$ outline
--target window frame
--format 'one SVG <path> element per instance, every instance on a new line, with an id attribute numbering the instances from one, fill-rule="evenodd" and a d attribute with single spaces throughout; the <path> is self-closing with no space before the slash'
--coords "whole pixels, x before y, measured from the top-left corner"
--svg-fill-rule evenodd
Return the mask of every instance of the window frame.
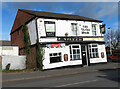
<path id="1" fill-rule="evenodd" d="M 78 23 L 71 23 L 71 27 L 72 35 L 77 36 L 78 34 Z M 73 26 L 76 25 L 76 31 Z M 75 33 L 75 34 L 72 33 L 76 32 Z"/>
<path id="2" fill-rule="evenodd" d="M 60 52 L 56 53 L 49 53 L 49 57 L 50 64 L 55 63 L 63 62 L 62 59 L 62 53 Z M 60 57 L 60 61 L 52 62 L 50 61 L 51 59 L 50 58 L 54 57 L 52 58 L 56 57 Z M 53 55 L 53 54 L 57 54 L 58 55 Z M 51 56 L 51 54 L 52 54 L 52 55 Z"/>
<path id="3" fill-rule="evenodd" d="M 70 61 L 81 60 L 81 48 L 80 44 L 71 44 L 73 45 L 69 45 L 70 51 Z M 79 56 L 79 59 L 74 59 L 74 56 L 77 56 L 75 57 Z M 80 46 L 77 48 L 73 48 L 73 46 Z M 73 50 L 77 51 L 76 52 L 76 54 L 73 53 Z M 77 50 L 79 50 L 79 54 L 78 55 Z"/>
<path id="4" fill-rule="evenodd" d="M 92 24 L 92 36 L 97 36 L 97 24 Z M 96 29 L 93 29 L 93 25 L 95 28 Z M 94 31 L 95 34 L 93 34 Z"/>
<path id="5" fill-rule="evenodd" d="M 89 57 L 92 58 L 99 58 L 99 57 L 98 44 L 89 44 L 88 47 L 89 53 Z M 96 47 L 93 47 L 93 45 L 96 45 Z M 94 50 L 98 49 L 97 50 L 97 51 Z M 93 53 L 93 51 L 94 51 L 94 52 Z"/>

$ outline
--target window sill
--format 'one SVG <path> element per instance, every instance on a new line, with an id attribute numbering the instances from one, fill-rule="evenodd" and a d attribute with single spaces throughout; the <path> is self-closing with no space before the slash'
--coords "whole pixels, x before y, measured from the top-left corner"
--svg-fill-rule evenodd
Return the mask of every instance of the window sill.
<path id="1" fill-rule="evenodd" d="M 56 38 L 56 36 L 46 37 L 48 36 L 42 36 L 39 38 Z"/>

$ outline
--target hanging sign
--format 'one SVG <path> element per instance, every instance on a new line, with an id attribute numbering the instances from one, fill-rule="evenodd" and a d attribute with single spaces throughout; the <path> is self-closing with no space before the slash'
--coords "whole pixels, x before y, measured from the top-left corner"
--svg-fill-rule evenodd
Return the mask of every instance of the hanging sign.
<path id="1" fill-rule="evenodd" d="M 105 24 L 101 25 L 100 26 L 100 30 L 103 35 L 105 32 Z"/>

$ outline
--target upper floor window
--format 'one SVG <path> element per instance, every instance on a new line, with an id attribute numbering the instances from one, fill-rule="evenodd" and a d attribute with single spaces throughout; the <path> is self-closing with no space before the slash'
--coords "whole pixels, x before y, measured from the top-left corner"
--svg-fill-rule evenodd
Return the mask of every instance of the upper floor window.
<path id="1" fill-rule="evenodd" d="M 92 35 L 95 36 L 96 36 L 96 32 L 97 28 L 96 30 L 96 24 L 92 24 Z"/>
<path id="2" fill-rule="evenodd" d="M 45 21 L 46 36 L 49 37 L 55 37 L 55 22 L 49 21 Z"/>
<path id="3" fill-rule="evenodd" d="M 76 23 L 71 23 L 72 31 L 72 35 L 78 36 L 77 35 L 77 28 L 78 30 L 77 25 Z"/>

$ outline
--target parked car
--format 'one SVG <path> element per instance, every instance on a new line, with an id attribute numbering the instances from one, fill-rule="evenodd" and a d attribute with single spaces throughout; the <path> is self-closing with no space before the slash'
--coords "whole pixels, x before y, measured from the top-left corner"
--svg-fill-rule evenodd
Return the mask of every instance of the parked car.
<path id="1" fill-rule="evenodd" d="M 110 55 L 112 54 L 108 54 L 107 57 L 108 61 L 113 61 L 120 62 L 120 53 L 113 53 L 115 54 Z"/>

